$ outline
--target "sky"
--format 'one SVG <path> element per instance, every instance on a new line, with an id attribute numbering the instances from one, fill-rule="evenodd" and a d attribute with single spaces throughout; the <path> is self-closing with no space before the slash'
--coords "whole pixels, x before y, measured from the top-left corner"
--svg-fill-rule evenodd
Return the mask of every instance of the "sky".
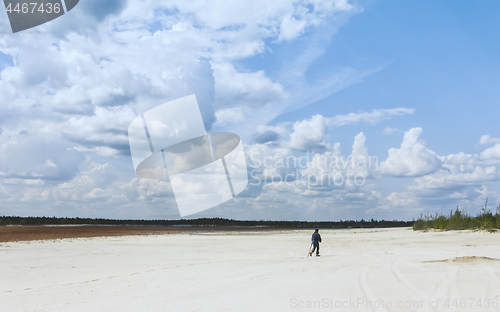
<path id="1" fill-rule="evenodd" d="M 0 215 L 151 219 L 180 219 L 170 182 L 144 179 L 135 175 L 127 134 L 128 125 L 138 116 L 155 106 L 195 93 L 207 131 L 236 133 L 242 139 L 250 184 L 236 198 L 188 218 L 211 217 L 260 220 L 414 219 L 422 213 L 447 213 L 457 207 L 475 216 L 488 197 L 488 207 L 494 210 L 500 203 L 500 125 L 498 121 L 500 97 L 500 39 L 500 4 L 493 1 L 456 1 L 442 2 L 409 0 L 249 1 L 117 1 L 82 0 L 73 10 L 54 20 L 34 28 L 12 34 L 5 10 L 0 15 Z"/>

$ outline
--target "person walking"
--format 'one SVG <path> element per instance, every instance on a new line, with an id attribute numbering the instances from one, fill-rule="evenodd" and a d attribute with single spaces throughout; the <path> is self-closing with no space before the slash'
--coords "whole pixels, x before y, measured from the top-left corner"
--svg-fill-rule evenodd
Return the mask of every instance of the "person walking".
<path id="1" fill-rule="evenodd" d="M 309 255 L 311 257 L 314 252 L 316 249 L 316 256 L 320 256 L 319 253 L 319 243 L 322 241 L 321 236 L 319 233 L 319 229 L 315 229 L 315 231 L 312 235 L 312 240 L 313 248 Z"/>

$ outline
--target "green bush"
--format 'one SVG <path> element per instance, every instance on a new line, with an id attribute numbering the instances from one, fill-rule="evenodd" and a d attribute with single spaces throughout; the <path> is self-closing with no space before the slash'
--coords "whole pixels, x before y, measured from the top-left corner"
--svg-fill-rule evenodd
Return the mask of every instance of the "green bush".
<path id="1" fill-rule="evenodd" d="M 496 209 L 496 213 L 494 214 L 487 208 L 488 202 L 487 198 L 485 204 L 481 209 L 481 212 L 475 217 L 470 216 L 466 211 L 462 211 L 457 207 L 455 211 L 450 211 L 449 216 L 438 214 L 433 215 L 427 214 L 421 214 L 419 218 L 414 222 L 413 229 L 418 230 L 438 229 L 439 230 L 455 230 L 478 229 L 491 231 L 495 231 L 496 229 L 500 229 L 500 204 Z"/>

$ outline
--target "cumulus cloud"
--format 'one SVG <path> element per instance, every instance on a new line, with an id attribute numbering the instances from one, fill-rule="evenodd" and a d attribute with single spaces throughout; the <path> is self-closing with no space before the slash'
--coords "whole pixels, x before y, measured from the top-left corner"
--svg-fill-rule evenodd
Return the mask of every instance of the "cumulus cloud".
<path id="1" fill-rule="evenodd" d="M 158 184 L 133 178 L 133 168 L 125 169 L 121 162 L 129 163 L 126 133 L 129 122 L 141 113 L 170 100 L 195 93 L 207 128 L 245 124 L 250 130 L 241 132 L 253 135 L 257 126 L 264 124 L 291 106 L 287 87 L 276 80 L 272 80 L 264 70 L 246 70 L 237 61 L 266 51 L 267 42 L 290 41 L 317 26 L 326 25 L 337 20 L 335 13 L 353 12 L 355 6 L 345 0 L 319 0 L 239 1 L 221 4 L 213 1 L 111 1 L 104 4 L 90 0 L 60 18 L 19 34 L 10 34 L 7 20 L 0 21 L 0 52 L 11 61 L 0 67 L 0 95 L 4 104 L 0 109 L 0 169 L 2 181 L 10 181 L 11 201 L 22 198 L 26 207 L 42 199 L 69 203 L 77 207 L 79 202 L 100 201 L 110 206 L 151 202 L 162 196 L 169 198 L 168 184 Z M 305 136 L 307 131 L 314 133 L 316 125 L 302 123 L 292 135 L 293 147 L 320 149 L 324 146 L 319 132 L 310 143 Z M 290 138 L 286 124 L 259 130 L 258 142 Z M 86 159 L 96 154 L 108 161 L 92 164 Z M 116 175 L 119 179 L 103 183 L 98 176 Z M 325 85 L 329 90 L 332 84 L 342 84 L 341 78 Z"/>
<path id="2" fill-rule="evenodd" d="M 246 120 L 245 113 L 245 109 L 244 109 L 240 107 L 235 107 L 237 108 L 227 108 L 219 110 L 215 112 L 216 120 L 216 121 L 215 125 L 219 126 L 223 126 L 227 124 L 234 123 L 241 123 L 245 121 Z"/>
<path id="3" fill-rule="evenodd" d="M 465 209 L 472 214 L 478 212 L 485 199 L 489 197 L 491 201 L 496 202 L 500 201 L 500 196 L 497 192 L 488 188 L 488 184 L 499 180 L 500 172 L 496 166 L 488 165 L 489 161 L 482 159 L 479 155 L 461 152 L 444 156 L 438 156 L 442 162 L 441 167 L 434 172 L 416 178 L 404 187 L 404 191 L 393 192 L 379 203 L 377 207 L 372 209 L 372 213 L 383 214 L 393 214 L 397 211 L 410 217 L 426 211 L 426 207 L 432 207 L 432 213 L 438 212 L 445 213 L 458 205 L 461 209 Z"/>
<path id="4" fill-rule="evenodd" d="M 296 37 L 302 33 L 307 24 L 307 21 L 303 19 L 299 20 L 298 20 L 294 17 L 290 15 L 286 15 L 281 22 L 280 27 L 280 33 L 278 37 L 279 40 L 288 40 L 292 39 Z"/>
<path id="5" fill-rule="evenodd" d="M 389 118 L 393 116 L 400 116 L 408 114 L 413 114 L 416 110 L 412 108 L 393 108 L 391 109 L 375 109 L 371 112 L 367 112 L 351 113 L 344 115 L 338 115 L 330 118 L 326 118 L 326 122 L 328 126 L 340 126 L 354 124 L 361 122 L 365 122 L 371 124 L 375 124 L 381 121 Z"/>
<path id="6" fill-rule="evenodd" d="M 298 164 L 293 161 L 293 151 L 288 148 L 284 148 L 277 146 L 271 146 L 267 144 L 254 144 L 246 147 L 246 154 L 248 158 L 247 162 L 249 169 L 253 170 L 256 169 L 256 173 L 265 176 L 271 176 L 276 175 L 285 176 L 290 171 L 295 171 Z M 286 161 L 288 158 L 292 158 L 291 162 Z"/>
<path id="7" fill-rule="evenodd" d="M 388 153 L 388 158 L 380 164 L 380 168 L 379 173 L 383 175 L 400 177 L 405 176 L 420 176 L 432 173 L 439 169 L 441 167 L 442 161 L 438 157 L 435 152 L 427 148 L 419 138 L 423 130 L 422 128 L 418 127 L 405 132 L 400 148 L 391 148 Z"/>
<path id="8" fill-rule="evenodd" d="M 374 156 L 370 156 L 366 144 L 366 136 L 361 132 L 355 136 L 352 146 L 351 154 L 346 156 L 341 154 L 340 147 L 340 143 L 333 144 L 333 148 L 321 154 L 315 154 L 310 162 L 308 162 L 306 168 L 300 171 L 303 176 L 311 176 L 318 177 L 321 181 L 321 187 L 328 185 L 324 190 L 328 190 L 332 188 L 340 188 L 354 192 L 359 190 L 360 186 L 364 185 L 367 179 L 373 178 L 378 166 L 378 158 Z"/>
<path id="9" fill-rule="evenodd" d="M 69 145 L 61 138 L 60 131 L 60 126 L 40 121 L 27 121 L 22 127 L 29 129 L 27 134 L 19 134 L 19 130 L 15 128 L 8 128 L 3 134 L 0 140 L 0 172 L 4 172 L 4 177 L 9 178 L 36 179 L 55 181 L 67 180 L 73 177 L 84 157 L 76 152 L 68 151 Z"/>
<path id="10" fill-rule="evenodd" d="M 480 158 L 486 160 L 500 160 L 500 143 L 499 144 L 495 144 L 493 147 L 490 147 L 486 149 L 480 154 Z"/>
<path id="11" fill-rule="evenodd" d="M 383 129 L 382 132 L 383 135 L 389 135 L 399 130 L 395 128 L 391 128 L 390 126 L 385 126 L 387 127 Z"/>
<path id="12" fill-rule="evenodd" d="M 205 128 L 238 126 L 254 138 L 255 144 L 245 146 L 248 155 L 259 153 L 274 165 L 266 167 L 249 158 L 248 163 L 262 171 L 254 177 L 301 171 L 293 178 L 301 182 L 307 173 L 318 173 L 318 167 L 331 174 L 362 174 L 369 178 L 376 178 L 371 167 L 359 166 L 358 159 L 370 157 L 366 145 L 366 137 L 362 132 L 355 136 L 351 152 L 338 167 L 320 166 L 322 156 L 342 157 L 339 143 L 329 144 L 327 127 L 362 123 L 374 124 L 392 117 L 414 114 L 413 108 L 378 109 L 327 118 L 319 115 L 294 123 L 266 124 L 278 115 L 302 107 L 355 83 L 384 66 L 371 70 L 341 69 L 313 79 L 307 77 L 308 67 L 321 55 L 341 23 L 331 16 L 337 13 L 355 12 L 355 5 L 345 0 L 319 1 L 236 1 L 223 4 L 212 1 L 193 2 L 177 0 L 165 2 L 149 1 L 110 2 L 102 5 L 90 0 L 62 18 L 40 26 L 36 37 L 29 32 L 14 36 L 8 34 L 8 22 L 0 20 L 1 35 L 0 50 L 13 62 L 0 71 L 0 95 L 4 104 L 0 109 L 0 204 L 13 214 L 36 212 L 43 215 L 47 212 L 47 202 L 58 209 L 53 215 L 75 215 L 75 211 L 83 211 L 85 216 L 98 216 L 107 211 L 108 217 L 133 216 L 140 218 L 152 216 L 178 217 L 169 181 L 151 181 L 135 177 L 128 155 L 126 130 L 130 121 L 142 112 L 176 98 L 195 93 L 205 121 Z M 478 167 L 478 162 L 499 157 L 495 146 L 488 148 L 479 156 L 460 153 L 439 158 L 418 139 L 421 129 L 415 128 L 406 133 L 400 148 L 392 149 L 380 172 L 389 176 L 421 176 L 406 193 L 387 197 L 388 202 L 409 202 L 427 190 L 451 189 L 453 198 L 470 198 L 473 189 L 452 189 L 460 185 L 472 188 L 495 179 L 493 167 Z M 285 218 L 361 217 L 367 209 L 384 201 L 382 195 L 371 185 L 345 187 L 291 186 L 275 181 L 263 186 L 249 188 L 246 194 L 226 206 L 238 204 L 252 212 L 261 210 L 263 218 L 271 216 Z M 268 42 L 288 44 L 315 27 L 323 27 L 320 34 L 307 39 L 307 47 L 280 65 L 285 69 L 271 77 L 264 70 L 247 70 L 237 61 L 266 51 Z M 304 151 L 317 152 L 305 166 L 279 167 L 279 160 L 288 156 L 301 156 Z M 483 136 L 479 144 L 500 144 L 499 139 Z M 91 159 L 92 154 L 99 154 L 100 163 Z M 395 132 L 393 128 L 387 127 L 383 133 Z M 43 208 L 28 210 L 38 204 Z"/>
<path id="13" fill-rule="evenodd" d="M 441 213 L 447 213 L 452 209 L 458 206 L 462 209 L 465 209 L 473 215 L 478 212 L 487 197 L 493 202 L 498 202 L 500 198 L 499 194 L 493 190 L 489 190 L 486 184 L 498 180 L 498 171 L 494 166 L 484 167 L 479 166 L 449 165 L 444 165 L 443 168 L 431 174 L 417 178 L 409 184 L 405 186 L 405 190 L 400 192 L 393 192 L 384 199 L 380 201 L 378 206 L 372 210 L 372 213 L 391 215 L 397 214 L 405 215 L 409 218 L 415 217 L 422 212 Z M 433 207 L 430 212 L 428 207 Z"/>
<path id="14" fill-rule="evenodd" d="M 381 193 L 373 189 L 373 184 L 365 183 L 369 177 L 371 169 L 368 164 L 369 160 L 364 157 L 369 157 L 365 144 L 366 139 L 363 133 L 359 133 L 354 139 L 351 154 L 347 157 L 342 155 L 340 148 L 340 143 L 335 143 L 332 148 L 320 154 L 314 154 L 310 160 L 308 155 L 299 157 L 298 171 L 289 170 L 286 177 L 281 172 L 281 179 L 274 179 L 264 185 L 261 192 L 258 196 L 259 201 L 256 205 L 272 205 L 277 210 L 284 214 L 288 214 L 293 219 L 301 219 L 312 220 L 325 217 L 336 218 L 340 215 L 344 218 L 360 219 L 364 217 L 366 212 L 369 208 L 377 205 L 383 198 Z M 308 159 L 304 169 L 301 161 Z M 355 175 L 359 175 L 356 182 Z"/>
<path id="15" fill-rule="evenodd" d="M 313 7 L 313 11 L 301 5 L 295 6 L 295 11 L 284 15 L 281 20 L 278 40 L 290 40 L 295 38 L 303 33 L 306 27 L 313 25 L 316 25 L 321 22 L 321 17 L 337 10 L 340 11 L 351 11 L 355 7 L 346 1 L 326 1 L 322 2 L 316 1 L 311 1 L 309 4 Z"/>
<path id="16" fill-rule="evenodd" d="M 444 168 L 432 174 L 417 178 L 413 185 L 409 186 L 409 190 L 440 189 L 445 189 L 454 188 L 460 185 L 479 185 L 485 182 L 494 181 L 498 179 L 497 169 L 493 166 L 484 167 L 478 166 L 444 165 Z"/>
<path id="17" fill-rule="evenodd" d="M 371 176 L 373 172 L 378 166 L 378 162 L 377 158 L 370 157 L 367 147 L 365 145 L 366 141 L 366 137 L 362 131 L 354 137 L 354 141 L 352 147 L 352 152 L 350 156 L 350 160 L 352 163 L 351 167 L 352 169 L 352 175 L 361 174 L 364 178 Z"/>
<path id="18" fill-rule="evenodd" d="M 478 155 L 461 152 L 444 156 L 438 156 L 426 147 L 419 138 L 423 129 L 413 128 L 406 132 L 400 148 L 393 149 L 399 157 L 393 159 L 412 160 L 407 163 L 399 163 L 400 170 L 390 169 L 400 175 L 389 175 L 389 177 L 397 176 L 416 177 L 403 186 L 403 191 L 392 191 L 393 187 L 386 188 L 390 193 L 384 194 L 378 188 L 378 182 L 388 176 L 381 175 L 377 157 L 369 155 L 366 145 L 366 137 L 362 132 L 355 135 L 350 155 L 342 155 L 339 142 L 321 153 L 306 155 L 302 153 L 295 155 L 295 159 L 302 157 L 308 163 L 284 168 L 280 165 L 285 158 L 297 154 L 284 145 L 258 144 L 251 146 L 248 150 L 255 151 L 257 147 L 273 157 L 268 158 L 268 168 L 259 168 L 275 179 L 268 179 L 266 184 L 260 184 L 260 188 L 254 188 L 253 192 L 258 200 L 250 202 L 248 209 L 254 208 L 260 211 L 267 209 L 295 218 L 310 219 L 316 216 L 351 216 L 358 219 L 367 217 L 411 219 L 426 211 L 446 213 L 458 205 L 474 214 L 488 196 L 493 203 L 500 200 L 498 192 L 488 188 L 487 184 L 498 180 L 500 173 L 496 167 L 485 165 Z M 361 184 L 356 184 L 353 178 L 358 174 L 366 178 Z M 388 181 L 390 186 L 398 182 Z M 429 171 L 429 167 L 438 169 Z M 269 125 L 260 129 L 268 129 Z M 255 175 L 262 179 L 262 175 Z"/>
<path id="19" fill-rule="evenodd" d="M 334 144 L 322 153 L 301 153 L 284 146 L 269 144 L 256 144 L 247 147 L 247 154 L 250 158 L 248 162 L 250 170 L 250 191 L 254 197 L 249 203 L 248 209 L 256 209 L 256 213 L 264 209 L 273 216 L 273 212 L 291 219 L 302 219 L 310 220 L 315 218 L 336 217 L 341 216 L 356 219 L 362 218 L 367 209 L 376 205 L 378 201 L 382 199 L 382 195 L 374 189 L 372 184 L 366 183 L 365 179 L 370 179 L 372 170 L 369 166 L 368 151 L 365 145 L 366 138 L 362 132 L 354 137 L 351 154 L 346 156 L 342 155 L 339 142 Z M 359 173 L 356 184 L 353 178 Z M 370 159 L 376 163 L 376 158 Z"/>
<path id="20" fill-rule="evenodd" d="M 282 137 L 278 133 L 271 130 L 268 130 L 264 132 L 255 137 L 254 141 L 259 144 L 265 144 L 263 143 L 273 142 L 278 140 Z"/>
<path id="21" fill-rule="evenodd" d="M 84 198 L 90 199 L 95 198 L 96 194 L 100 194 L 102 198 L 106 192 L 101 189 L 110 185 L 117 177 L 113 173 L 113 166 L 108 163 L 100 164 L 87 159 L 87 166 L 75 177 L 71 180 L 60 184 L 55 188 L 50 190 L 50 195 L 55 197 L 59 200 L 71 201 L 76 200 L 76 201 L 81 200 Z"/>
<path id="22" fill-rule="evenodd" d="M 72 142 L 77 143 L 76 150 L 87 151 L 95 151 L 99 154 L 110 155 L 129 155 L 128 137 L 126 130 L 131 120 L 136 117 L 132 110 L 118 107 L 112 108 L 104 108 L 98 107 L 95 111 L 95 115 L 91 116 L 85 116 L 80 118 L 72 117 L 66 122 L 62 130 L 63 136 L 68 140 Z"/>
<path id="23" fill-rule="evenodd" d="M 462 152 L 455 154 L 450 154 L 446 156 L 440 156 L 444 163 L 466 165 L 492 165 L 500 163 L 500 143 L 496 143 L 500 139 L 493 138 L 487 135 L 482 135 L 481 139 L 479 144 L 484 145 L 488 145 L 493 144 L 495 145 L 487 148 L 479 154 L 469 154 Z"/>
<path id="24" fill-rule="evenodd" d="M 477 163 L 478 159 L 478 158 L 477 154 L 467 154 L 463 152 L 460 152 L 456 154 L 450 154 L 446 156 L 440 156 L 440 158 L 443 162 L 443 164 L 460 165 L 473 165 Z"/>
<path id="25" fill-rule="evenodd" d="M 324 152 L 328 147 L 327 143 L 325 143 L 325 139 L 327 134 L 327 127 L 325 122 L 325 118 L 321 115 L 316 115 L 311 118 L 312 119 L 295 122 L 293 125 L 293 131 L 290 135 L 290 140 L 287 144 L 287 146 L 293 149 L 301 151 L 311 151 Z"/>
<path id="26" fill-rule="evenodd" d="M 216 107 L 240 107 L 242 106 L 254 109 L 268 105 L 280 103 L 289 96 L 284 89 L 282 85 L 278 83 L 274 83 L 266 76 L 264 71 L 250 72 L 238 72 L 231 63 L 218 63 L 214 62 L 212 65 L 214 69 L 215 84 L 216 92 Z"/>
<path id="27" fill-rule="evenodd" d="M 500 138 L 494 138 L 489 135 L 482 135 L 480 139 L 479 144 L 483 145 L 496 144 L 500 144 Z"/>
<path id="28" fill-rule="evenodd" d="M 289 122 L 282 122 L 284 123 L 279 123 L 275 125 L 269 126 L 271 125 L 261 125 L 257 126 L 257 133 L 263 133 L 267 131 L 270 131 L 275 132 L 281 136 L 282 137 L 288 137 L 289 135 L 289 129 L 292 124 L 293 126 L 293 123 Z"/>
<path id="29" fill-rule="evenodd" d="M 57 213 L 58 215 L 85 216 L 91 215 L 100 217 L 111 216 L 125 218 L 152 218 L 163 217 L 174 218 L 178 217 L 175 200 L 169 181 L 161 180 L 150 180 L 130 177 L 129 182 L 125 182 L 116 175 L 116 168 L 108 163 L 97 163 L 88 156 L 81 165 L 78 174 L 67 181 L 54 183 L 50 181 L 40 179 L 32 180 L 19 179 L 15 178 L 3 179 L 0 173 L 0 200 L 2 200 L 1 191 L 9 192 L 9 199 L 17 202 L 14 206 L 19 214 L 26 210 L 26 204 L 32 207 L 42 207 L 41 213 Z M 52 167 L 50 160 L 43 164 Z"/>

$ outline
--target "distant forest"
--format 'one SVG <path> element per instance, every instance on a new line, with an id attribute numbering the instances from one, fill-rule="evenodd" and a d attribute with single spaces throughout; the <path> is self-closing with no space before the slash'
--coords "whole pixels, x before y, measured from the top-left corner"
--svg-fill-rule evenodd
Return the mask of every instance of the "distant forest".
<path id="1" fill-rule="evenodd" d="M 352 220 L 344 221 L 266 221 L 247 221 L 218 218 L 185 219 L 177 220 L 125 220 L 103 219 L 81 218 L 32 217 L 24 217 L 4 216 L 0 218 L 0 226 L 17 225 L 35 226 L 38 225 L 105 225 L 116 226 L 120 225 L 139 226 L 191 226 L 202 227 L 207 226 L 262 227 L 285 228 L 374 228 L 397 227 L 412 227 L 415 221 L 399 221 L 373 220 L 367 221 L 363 220 L 357 221 Z"/>

